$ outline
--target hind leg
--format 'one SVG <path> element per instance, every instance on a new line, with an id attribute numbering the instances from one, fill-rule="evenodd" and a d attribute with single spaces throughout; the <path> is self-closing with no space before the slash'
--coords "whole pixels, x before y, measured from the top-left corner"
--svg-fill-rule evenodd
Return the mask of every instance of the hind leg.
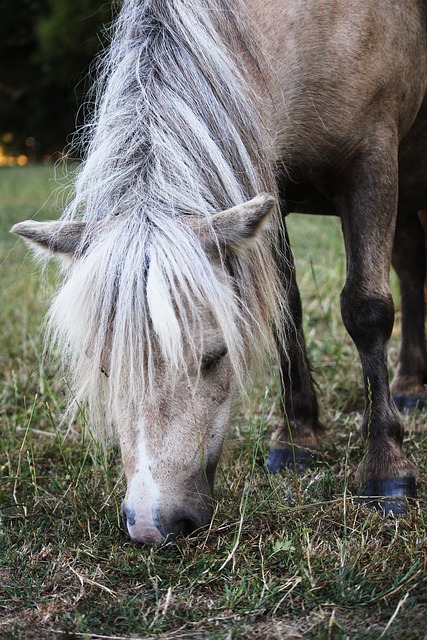
<path id="1" fill-rule="evenodd" d="M 402 317 L 402 332 L 401 345 L 396 373 L 391 386 L 393 397 L 399 410 L 405 413 L 415 409 L 424 407 L 426 403 L 425 384 L 427 380 L 427 355 L 426 351 L 424 322 L 425 318 L 424 287 L 426 272 L 426 260 L 423 229 L 416 213 L 398 219 L 397 224 L 393 252 L 392 263 L 399 279 L 401 295 Z"/>
<path id="2" fill-rule="evenodd" d="M 267 466 L 270 472 L 274 473 L 288 468 L 301 470 L 310 464 L 315 452 L 321 449 L 321 437 L 323 429 L 319 421 L 317 401 L 307 355 L 302 325 L 302 309 L 299 291 L 297 285 L 292 253 L 289 246 L 288 238 L 286 233 L 286 241 L 281 251 L 280 265 L 283 281 L 288 288 L 288 298 L 294 326 L 289 329 L 289 341 L 287 353 L 281 355 L 282 411 L 282 420 L 272 437 L 267 462 Z"/>

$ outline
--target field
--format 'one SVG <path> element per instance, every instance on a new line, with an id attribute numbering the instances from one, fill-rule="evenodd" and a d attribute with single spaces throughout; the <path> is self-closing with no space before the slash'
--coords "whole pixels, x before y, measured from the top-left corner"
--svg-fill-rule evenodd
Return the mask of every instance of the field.
<path id="1" fill-rule="evenodd" d="M 291 216 L 289 222 L 304 304 L 306 335 L 318 385 L 322 420 L 328 426 L 324 455 L 318 467 L 297 480 L 292 474 L 268 477 L 262 465 L 269 433 L 279 416 L 276 377 L 265 377 L 250 393 L 250 401 L 237 411 L 217 475 L 215 515 L 209 529 L 196 537 L 149 549 L 132 544 L 123 532 L 118 508 L 125 492 L 118 451 L 104 452 L 94 441 L 84 419 L 67 434 L 61 423 L 68 383 L 51 357 L 43 356 L 43 316 L 53 290 L 54 268 L 41 275 L 22 242 L 7 232 L 14 222 L 35 216 L 39 219 L 59 216 L 63 193 L 54 180 L 52 166 L 0 169 L 0 432 L 0 638 L 217 639 L 401 639 L 427 639 L 427 564 L 426 497 L 427 429 L 425 414 L 406 417 L 405 449 L 420 471 L 419 505 L 407 517 L 385 519 L 358 506 L 353 475 L 363 452 L 360 442 L 361 372 L 355 349 L 342 327 L 339 311 L 339 293 L 346 272 L 339 223 L 333 219 Z M 390 371 L 396 359 L 399 328 L 399 312 L 390 351 Z"/>

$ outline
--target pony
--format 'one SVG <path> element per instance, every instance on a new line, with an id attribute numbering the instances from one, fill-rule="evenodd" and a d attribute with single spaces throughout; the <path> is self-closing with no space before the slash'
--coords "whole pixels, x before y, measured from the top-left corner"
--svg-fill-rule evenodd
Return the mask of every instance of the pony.
<path id="1" fill-rule="evenodd" d="M 420 0 L 349 0 L 124 0 L 100 67 L 93 115 L 81 134 L 86 153 L 77 176 L 73 198 L 58 222 L 21 222 L 12 229 L 40 254 L 58 259 L 64 272 L 48 315 L 49 337 L 70 370 L 73 401 L 85 407 L 98 434 L 119 441 L 127 484 L 122 510 L 127 533 L 138 543 L 156 544 L 207 525 L 211 519 L 214 477 L 234 403 L 254 367 L 279 365 L 283 390 L 283 420 L 272 437 L 267 465 L 271 472 L 302 467 L 321 449 L 322 428 L 302 330 L 301 304 L 284 218 L 288 211 L 334 214 L 341 218 L 347 259 L 346 283 L 341 294 L 342 319 L 362 358 L 366 402 L 362 429 L 366 452 L 357 473 L 361 496 L 373 507 L 401 512 L 416 495 L 416 469 L 402 451 L 403 423 L 390 392 L 387 368 L 387 346 L 395 315 L 387 278 L 392 260 L 402 286 L 402 346 L 392 390 L 403 408 L 423 400 L 427 366 L 424 336 L 423 286 L 425 275 L 424 241 L 416 211 L 427 208 L 426 159 L 427 3 Z"/>

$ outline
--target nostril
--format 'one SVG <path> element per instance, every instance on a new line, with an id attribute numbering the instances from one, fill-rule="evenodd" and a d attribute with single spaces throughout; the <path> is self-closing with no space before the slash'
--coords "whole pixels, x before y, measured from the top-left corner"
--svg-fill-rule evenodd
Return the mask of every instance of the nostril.
<path id="1" fill-rule="evenodd" d="M 128 527 L 130 526 L 134 526 L 135 524 L 135 510 L 132 508 L 127 507 L 124 505 L 122 505 L 121 510 L 122 519 L 125 530 L 128 531 Z"/>

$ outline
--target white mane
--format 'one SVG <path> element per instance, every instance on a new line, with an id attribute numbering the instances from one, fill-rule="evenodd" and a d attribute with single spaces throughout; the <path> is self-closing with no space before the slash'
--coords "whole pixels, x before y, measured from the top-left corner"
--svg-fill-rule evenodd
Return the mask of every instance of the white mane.
<path id="1" fill-rule="evenodd" d="M 64 220 L 84 219 L 88 224 L 84 244 L 90 248 L 69 268 L 49 312 L 52 341 L 71 365 L 73 391 L 78 402 L 88 405 L 93 422 L 110 432 L 114 413 L 130 410 L 144 398 L 155 400 L 155 345 L 159 347 L 170 384 L 186 367 L 188 349 L 199 356 L 192 329 L 202 322 L 202 309 L 212 314 L 225 342 L 240 383 L 258 352 L 272 353 L 282 336 L 280 317 L 285 307 L 271 250 L 280 226 L 277 220 L 243 255 L 222 256 L 230 282 L 219 277 L 195 234 L 182 221 L 182 216 L 206 216 L 241 203 L 264 191 L 275 193 L 274 168 L 269 153 L 271 143 L 261 122 L 256 105 L 257 97 L 234 58 L 244 51 L 249 60 L 254 54 L 249 38 L 239 21 L 243 11 L 239 3 L 222 0 L 124 0 L 102 68 L 96 111 L 92 122 L 83 133 L 83 140 L 90 143 L 77 179 L 74 199 L 63 215 Z"/>

